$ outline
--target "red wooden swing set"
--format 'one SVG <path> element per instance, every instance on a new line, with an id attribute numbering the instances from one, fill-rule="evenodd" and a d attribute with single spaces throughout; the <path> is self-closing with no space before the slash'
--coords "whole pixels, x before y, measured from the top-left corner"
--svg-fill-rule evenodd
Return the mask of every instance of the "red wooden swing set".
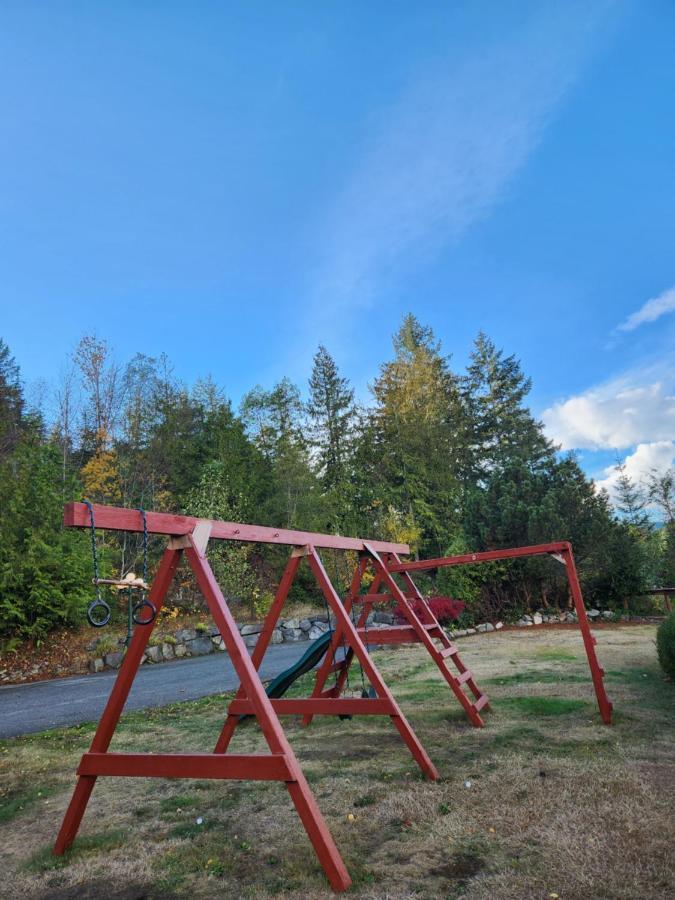
<path id="1" fill-rule="evenodd" d="M 63 512 L 66 527 L 88 528 L 94 514 L 97 528 L 164 535 L 169 539 L 147 599 L 159 613 L 183 555 L 193 571 L 240 680 L 240 686 L 229 706 L 223 729 L 212 753 L 109 753 L 109 747 L 157 618 L 135 630 L 88 752 L 81 758 L 76 786 L 54 846 L 55 855 L 63 854 L 73 843 L 98 776 L 260 780 L 283 781 L 332 888 L 345 891 L 352 881 L 279 720 L 280 715 L 300 715 L 307 725 L 315 715 L 387 715 L 425 776 L 436 781 L 438 772 L 372 660 L 367 644 L 423 643 L 475 727 L 484 725 L 480 712 L 488 707 L 488 697 L 479 687 L 413 581 L 411 571 L 533 555 L 550 555 L 564 565 L 584 642 L 601 716 L 609 725 L 612 707 L 607 697 L 569 543 L 558 543 L 421 561 L 400 561 L 409 551 L 408 545 L 217 521 L 111 507 L 69 503 Z M 258 672 L 302 559 L 307 562 L 326 601 L 334 624 L 328 649 L 318 669 L 311 698 L 269 699 Z M 285 545 L 293 548 L 255 647 L 250 656 L 206 557 L 208 540 L 228 540 Z M 348 595 L 342 600 L 333 586 L 317 550 L 326 548 L 359 554 Z M 242 715 L 255 715 L 270 753 L 234 754 L 226 752 Z M 369 632 L 366 623 L 374 603 L 395 602 L 407 623 Z M 356 658 L 372 688 L 368 696 L 342 697 L 351 664 Z M 362 579 L 370 566 L 373 576 L 368 592 L 361 594 Z M 331 672 L 336 676 L 334 686 L 325 688 Z"/>

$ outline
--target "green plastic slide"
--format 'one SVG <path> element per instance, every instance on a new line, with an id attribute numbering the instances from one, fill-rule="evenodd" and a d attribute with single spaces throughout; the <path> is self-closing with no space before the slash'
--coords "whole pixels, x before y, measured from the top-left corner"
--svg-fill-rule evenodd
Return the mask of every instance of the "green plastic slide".
<path id="1" fill-rule="evenodd" d="M 269 698 L 281 698 L 289 688 L 296 680 L 316 666 L 325 654 L 331 641 L 332 634 L 329 630 L 311 644 L 300 659 L 273 679 L 267 687 L 266 692 Z M 250 718 L 250 714 L 240 715 L 239 721 L 242 722 Z"/>
<path id="2" fill-rule="evenodd" d="M 332 637 L 331 632 L 327 631 L 309 646 L 300 659 L 273 679 L 267 687 L 266 692 L 270 698 L 281 698 L 293 683 L 304 674 L 310 671 L 316 666 L 326 653 Z"/>

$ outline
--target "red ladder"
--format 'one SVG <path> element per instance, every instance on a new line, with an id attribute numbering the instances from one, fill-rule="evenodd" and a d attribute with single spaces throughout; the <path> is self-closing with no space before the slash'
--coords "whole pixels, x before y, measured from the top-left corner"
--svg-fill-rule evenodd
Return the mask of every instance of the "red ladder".
<path id="1" fill-rule="evenodd" d="M 356 626 L 357 635 L 367 644 L 422 643 L 435 663 L 474 726 L 481 727 L 485 724 L 479 712 L 488 706 L 488 697 L 477 685 L 473 675 L 460 658 L 458 650 L 436 618 L 409 575 L 404 572 L 403 579 L 410 591 L 404 593 L 389 572 L 388 565 L 401 563 L 397 553 L 388 552 L 384 563 L 373 545 L 364 541 L 365 553 L 360 560 L 344 602 L 345 609 L 350 615 L 356 602 L 363 604 Z M 348 647 L 342 660 L 337 660 L 337 654 L 344 641 L 344 632 L 338 625 L 334 631 L 329 649 L 317 673 L 312 697 L 339 697 L 346 685 L 349 670 L 354 658 L 354 652 Z M 408 624 L 368 631 L 367 620 L 375 601 L 395 601 Z M 367 594 L 360 595 L 361 582 L 369 563 L 374 567 L 374 579 Z M 410 602 L 411 598 L 420 602 L 426 621 L 421 621 Z M 326 683 L 330 674 L 336 675 L 334 686 L 326 688 Z M 383 582 L 388 589 L 388 593 L 377 593 Z M 307 714 L 302 721 L 308 725 L 314 716 Z M 450 660 L 456 672 L 447 666 Z M 465 685 L 471 693 L 465 693 Z"/>

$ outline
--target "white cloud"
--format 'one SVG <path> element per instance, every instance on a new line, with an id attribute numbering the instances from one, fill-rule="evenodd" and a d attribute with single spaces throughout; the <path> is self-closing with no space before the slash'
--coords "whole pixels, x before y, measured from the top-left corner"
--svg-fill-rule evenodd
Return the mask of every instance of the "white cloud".
<path id="1" fill-rule="evenodd" d="M 606 4 L 565 4 L 538 13 L 516 31 L 505 32 L 467 59 L 460 59 L 456 49 L 431 68 L 421 71 L 392 107 L 382 111 L 370 134 L 357 165 L 338 197 L 323 238 L 325 258 L 312 287 L 316 316 L 335 320 L 335 313 L 368 305 L 385 282 L 428 260 L 492 210 L 539 143 L 547 125 L 580 72 L 597 35 L 606 40 Z"/>
<path id="2" fill-rule="evenodd" d="M 632 314 L 622 323 L 618 326 L 618 330 L 625 331 L 631 331 L 648 322 L 652 322 L 669 313 L 675 312 L 675 286 L 665 291 L 658 296 L 649 300 L 638 310 Z"/>
<path id="3" fill-rule="evenodd" d="M 675 464 L 675 441 L 664 440 L 651 443 L 639 443 L 634 452 L 626 456 L 624 462 L 626 474 L 636 483 L 644 482 L 646 476 L 655 471 L 661 474 Z M 616 500 L 615 488 L 619 473 L 615 464 L 604 470 L 605 478 L 596 480 L 596 488 L 606 488 L 612 500 Z"/>
<path id="4" fill-rule="evenodd" d="M 641 443 L 651 443 L 671 440 L 675 434 L 675 360 L 670 359 L 657 366 L 629 372 L 619 377 L 555 404 L 544 411 L 542 416 L 548 436 L 565 449 L 614 449 L 629 448 Z"/>

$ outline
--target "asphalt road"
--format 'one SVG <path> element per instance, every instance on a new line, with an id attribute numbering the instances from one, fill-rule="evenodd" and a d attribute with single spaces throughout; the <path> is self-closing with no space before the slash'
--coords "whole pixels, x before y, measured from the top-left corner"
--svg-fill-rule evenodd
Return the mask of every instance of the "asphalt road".
<path id="1" fill-rule="evenodd" d="M 103 709 L 117 672 L 109 671 L 103 673 L 0 687 L 0 739 L 57 727 L 97 721 Z M 184 700 L 191 700 L 235 689 L 240 683 L 227 653 L 218 652 L 207 656 L 184 659 L 155 665 L 144 665 L 138 672 L 125 708 L 129 710 L 157 707 Z M 309 646 L 306 642 L 271 645 L 268 649 L 261 670 L 262 680 L 270 680 L 297 660 Z"/>

